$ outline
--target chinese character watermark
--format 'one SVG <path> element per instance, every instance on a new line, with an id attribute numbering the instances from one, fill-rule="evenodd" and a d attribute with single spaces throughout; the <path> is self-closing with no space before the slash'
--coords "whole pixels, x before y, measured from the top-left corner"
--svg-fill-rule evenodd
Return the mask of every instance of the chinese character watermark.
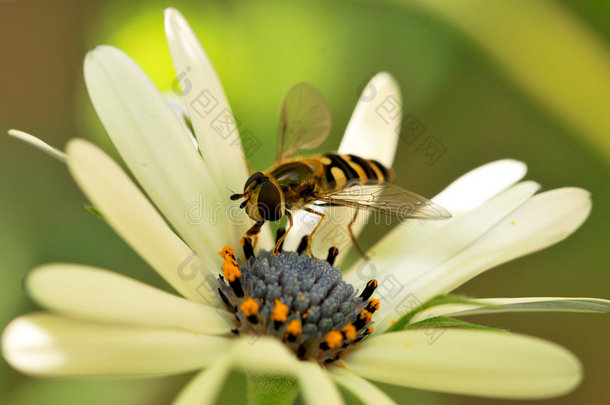
<path id="1" fill-rule="evenodd" d="M 397 129 L 401 139 L 408 145 L 415 147 L 417 152 L 422 152 L 427 159 L 428 166 L 435 164 L 446 151 L 445 147 L 439 139 L 435 136 L 430 134 L 426 134 L 426 127 L 412 114 L 404 114 L 401 122 Z M 403 111 L 403 106 L 399 99 L 393 95 L 389 95 L 382 98 L 379 97 L 379 90 L 370 80 L 376 75 L 370 74 L 365 80 L 358 85 L 357 92 L 360 102 L 371 102 L 375 103 L 373 108 L 375 112 L 384 123 L 388 125 L 396 125 Z"/>
<path id="2" fill-rule="evenodd" d="M 221 102 L 225 96 L 221 94 L 214 94 L 211 88 L 195 89 L 193 82 L 189 77 L 192 68 L 188 65 L 174 80 L 171 86 L 174 93 L 179 96 L 186 97 L 194 91 L 198 92 L 191 100 L 189 104 L 191 113 L 196 114 L 203 120 L 206 121 L 209 126 L 220 138 L 229 142 L 231 147 L 242 148 L 246 159 L 250 158 L 262 145 L 262 142 L 249 130 L 241 126 L 241 122 L 234 116 L 227 105 L 223 106 Z"/>

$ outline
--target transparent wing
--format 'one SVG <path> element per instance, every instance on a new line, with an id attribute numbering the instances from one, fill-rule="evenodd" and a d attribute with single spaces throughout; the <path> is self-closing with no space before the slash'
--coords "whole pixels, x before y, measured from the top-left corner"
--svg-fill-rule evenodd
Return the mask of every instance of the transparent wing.
<path id="1" fill-rule="evenodd" d="M 302 82 L 297 84 L 290 89 L 284 99 L 280 117 L 280 131 L 277 161 L 287 159 L 300 149 L 312 149 L 322 144 L 329 134 L 331 129 L 331 115 L 330 110 L 322 94 L 309 83 Z"/>
<path id="2" fill-rule="evenodd" d="M 333 205 L 344 206 L 391 215 L 401 219 L 419 219 L 434 220 L 450 218 L 452 215 L 445 209 L 422 196 L 391 183 L 384 183 L 380 184 L 372 184 L 368 185 L 356 184 L 347 187 L 341 190 L 322 194 L 315 196 L 316 200 Z"/>

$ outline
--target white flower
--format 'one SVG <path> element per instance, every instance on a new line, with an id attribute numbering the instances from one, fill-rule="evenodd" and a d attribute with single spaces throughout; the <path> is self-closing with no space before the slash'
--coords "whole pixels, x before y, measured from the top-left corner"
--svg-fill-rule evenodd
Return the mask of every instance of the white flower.
<path id="1" fill-rule="evenodd" d="M 362 292 L 370 278 L 378 279 L 381 308 L 375 313 L 373 334 L 329 365 L 299 360 L 283 341 L 267 336 L 233 336 L 234 319 L 213 286 L 222 264 L 216 252 L 225 244 L 237 245 L 249 223 L 239 210 L 230 224 L 223 219 L 194 221 L 191 210 L 204 194 L 206 207 L 230 207 L 226 188 L 240 189 L 248 174 L 240 145 L 210 124 L 218 112 L 231 118 L 228 102 L 211 64 L 182 15 L 170 8 L 166 13 L 166 31 L 177 74 L 188 71 L 189 88 L 183 93 L 200 151 L 194 148 L 187 130 L 149 79 L 130 58 L 118 50 L 104 45 L 90 52 L 85 61 L 85 78 L 91 99 L 107 132 L 144 193 L 102 150 L 83 140 L 73 140 L 67 146 L 65 154 L 20 131 L 10 133 L 66 162 L 72 176 L 104 218 L 183 298 L 106 270 L 75 264 L 52 264 L 33 269 L 26 281 L 26 289 L 47 312 L 24 315 L 11 322 L 3 333 L 2 346 L 4 358 L 19 371 L 38 376 L 152 376 L 202 370 L 177 397 L 176 404 L 213 403 L 230 369 L 238 369 L 254 375 L 283 375 L 297 380 L 306 404 L 342 404 L 336 382 L 365 403 L 385 404 L 394 401 L 366 379 L 422 389 L 505 398 L 544 398 L 568 393 L 581 381 L 581 365 L 570 352 L 552 343 L 526 336 L 471 329 L 415 328 L 383 334 L 389 326 L 436 320 L 440 316 L 514 310 L 563 310 L 608 312 L 609 301 L 590 299 L 539 298 L 479 300 L 431 299 L 447 292 L 495 265 L 554 244 L 572 233 L 587 217 L 591 204 L 587 191 L 569 187 L 534 195 L 539 185 L 530 181 L 517 183 L 525 174 L 525 164 L 510 160 L 492 162 L 461 177 L 433 199 L 455 215 L 452 219 L 419 226 L 398 226 L 375 246 L 372 262 L 359 262 L 344 277 Z M 389 95 L 400 101 L 398 88 L 389 74 L 375 75 L 365 91 L 374 91 L 359 101 L 338 152 L 363 155 L 391 165 L 396 145 L 399 114 L 388 124 L 373 109 Z M 267 250 L 273 246 L 268 227 L 264 227 L 258 244 Z M 331 246 L 330 237 L 314 249 Z M 297 228 L 291 239 L 300 237 Z"/>

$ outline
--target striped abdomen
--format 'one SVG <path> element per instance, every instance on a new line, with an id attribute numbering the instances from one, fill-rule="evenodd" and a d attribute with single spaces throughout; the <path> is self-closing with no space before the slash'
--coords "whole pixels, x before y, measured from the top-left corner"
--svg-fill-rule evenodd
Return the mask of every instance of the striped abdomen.
<path id="1" fill-rule="evenodd" d="M 335 185 L 331 188 L 342 189 L 346 184 L 356 182 L 362 184 L 378 184 L 393 181 L 393 171 L 375 160 L 362 158 L 354 155 L 329 154 L 321 155 L 320 159 L 324 167 L 324 171 L 325 181 L 330 185 Z"/>

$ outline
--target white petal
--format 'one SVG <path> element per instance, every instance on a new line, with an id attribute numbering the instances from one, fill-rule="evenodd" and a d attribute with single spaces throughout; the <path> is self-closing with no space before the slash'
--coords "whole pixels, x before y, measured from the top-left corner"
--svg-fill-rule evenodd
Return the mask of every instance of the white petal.
<path id="1" fill-rule="evenodd" d="M 478 299 L 474 300 L 479 304 L 450 304 L 435 306 L 422 311 L 413 317 L 412 322 L 436 316 L 456 316 L 475 315 L 491 313 L 516 312 L 573 312 L 606 313 L 610 312 L 610 300 L 580 297 L 521 297 L 517 298 L 498 298 Z"/>
<path id="2" fill-rule="evenodd" d="M 202 405 L 215 404 L 217 396 L 221 390 L 231 366 L 230 358 L 228 355 L 218 360 L 209 368 L 201 372 L 190 381 L 185 388 L 183 388 L 172 404 L 176 405 Z"/>
<path id="3" fill-rule="evenodd" d="M 505 159 L 492 162 L 479 167 L 467 173 L 456 180 L 439 194 L 433 198 L 433 201 L 451 212 L 455 216 L 474 209 L 509 187 L 521 179 L 527 173 L 527 166 L 522 162 L 509 159 Z"/>
<path id="4" fill-rule="evenodd" d="M 332 367 L 330 373 L 335 381 L 349 391 L 364 405 L 391 405 L 396 404 L 391 398 L 373 384 L 351 372 L 337 367 Z"/>
<path id="5" fill-rule="evenodd" d="M 453 393 L 502 398 L 525 399 L 547 398 L 564 394 L 572 390 L 580 383 L 582 376 L 581 366 L 577 358 L 565 349 L 553 343 L 530 337 L 490 332 L 434 329 L 390 333 L 372 337 L 351 353 L 346 360 L 347 370 L 367 378 L 387 383 L 422 389 Z"/>
<path id="6" fill-rule="evenodd" d="M 231 243 L 229 230 L 225 216 L 229 201 L 227 196 L 220 196 L 213 179 L 216 174 L 212 173 L 204 163 L 179 120 L 158 90 L 136 63 L 118 49 L 108 46 L 101 46 L 88 53 L 84 67 L 86 84 L 94 106 L 107 132 L 130 170 L 158 208 L 190 246 L 201 256 L 213 257 L 220 245 Z"/>
<path id="7" fill-rule="evenodd" d="M 352 154 L 366 158 L 376 160 L 388 167 L 392 166 L 397 146 L 402 113 L 401 96 L 399 86 L 390 74 L 383 72 L 373 77 L 366 86 L 352 115 L 338 150 L 339 154 Z M 338 266 L 352 245 L 347 227 L 354 215 L 354 210 L 344 207 L 316 208 L 316 210 L 328 214 L 325 218 L 312 241 L 312 249 L 316 257 L 325 258 L 331 246 L 337 247 L 340 253 L 337 262 Z M 300 213 L 286 243 L 292 249 L 296 248 L 302 237 L 310 233 L 319 221 L 319 216 L 304 213 Z M 361 211 L 352 228 L 356 237 L 368 221 L 370 213 Z"/>
<path id="8" fill-rule="evenodd" d="M 229 314 L 215 308 L 196 303 L 162 291 L 137 281 L 113 272 L 83 265 L 63 264 L 52 264 L 38 267 L 29 274 L 25 283 L 27 291 L 38 304 L 61 314 L 88 321 L 97 321 L 139 326 L 180 329 L 207 334 L 226 334 L 231 328 Z"/>
<path id="9" fill-rule="evenodd" d="M 215 173 L 218 186 L 223 188 L 221 192 L 228 188 L 241 189 L 248 173 L 240 143 L 231 147 L 232 141 L 240 138 L 236 127 L 232 133 L 223 134 L 216 131 L 212 122 L 220 112 L 226 111 L 228 117 L 233 120 L 231 109 L 220 81 L 211 62 L 185 18 L 176 10 L 168 7 L 165 11 L 165 29 L 168 43 L 175 69 L 182 87 L 182 96 L 189 113 L 202 154 L 209 169 Z M 227 135 L 227 139 L 222 138 Z"/>
<path id="10" fill-rule="evenodd" d="M 58 160 L 65 163 L 65 153 L 49 145 L 40 139 L 32 135 L 22 131 L 14 129 L 8 130 L 8 134 L 12 137 L 30 145 L 31 146 L 44 152 Z"/>
<path id="11" fill-rule="evenodd" d="M 299 381 L 301 396 L 305 405 L 334 404 L 340 405 L 344 403 L 343 399 L 337 388 L 333 382 L 331 377 L 316 363 L 304 361 L 299 361 L 297 367 L 297 377 Z"/>
<path id="12" fill-rule="evenodd" d="M 590 194 L 585 190 L 576 188 L 562 188 L 538 194 L 498 223 L 477 241 L 440 266 L 429 272 L 409 288 L 422 302 L 436 295 L 451 291 L 477 275 L 488 269 L 518 257 L 537 251 L 561 241 L 575 231 L 586 220 L 591 208 Z"/>
<path id="13" fill-rule="evenodd" d="M 12 321 L 3 332 L 2 341 L 3 356 L 13 367 L 27 374 L 50 376 L 147 376 L 177 373 L 193 370 L 213 364 L 223 352 L 230 347 L 230 339 L 167 329 L 106 325 L 80 321 L 43 313 L 37 313 L 20 317 Z"/>
<path id="14" fill-rule="evenodd" d="M 208 259 L 204 262 L 175 235 L 148 200 L 114 161 L 98 148 L 88 142 L 80 140 L 73 140 L 67 145 L 68 159 L 68 168 L 83 191 L 117 233 L 157 271 L 169 284 L 186 297 L 197 302 L 216 302 L 213 284 L 219 259 Z"/>
<path id="15" fill-rule="evenodd" d="M 245 181 L 249 176 L 237 126 L 224 125 L 220 122 L 236 123 L 220 81 L 209 58 L 188 23 L 178 11 L 169 7 L 165 12 L 165 29 L 172 58 L 182 89 L 182 95 L 188 110 L 202 156 L 217 186 L 219 194 L 228 199 L 228 189 L 241 190 Z M 244 210 L 230 211 L 235 225 L 231 227 L 233 238 L 237 239 L 243 236 L 250 222 Z M 247 141 L 252 141 L 256 143 L 246 143 L 248 154 L 253 152 L 252 148 L 260 145 L 260 141 L 247 131 L 243 134 Z M 271 236 L 269 229 L 265 227 L 259 237 L 270 240 Z"/>
<path id="16" fill-rule="evenodd" d="M 352 247 L 352 243 L 347 226 L 351 221 L 354 215 L 354 211 L 350 208 L 342 207 L 313 207 L 314 210 L 324 213 L 325 217 L 322 222 L 311 241 L 311 246 L 315 257 L 326 259 L 330 247 L 336 247 L 339 251 L 339 256 L 334 266 L 341 266 L 342 260 L 346 257 L 347 253 Z M 287 236 L 286 246 L 285 250 L 296 250 L 303 236 L 310 234 L 317 225 L 320 220 L 320 216 L 309 213 L 303 210 L 298 210 L 293 216 L 295 225 Z M 369 213 L 361 210 L 353 228 L 356 237 L 368 219 Z"/>
<path id="17" fill-rule="evenodd" d="M 447 220 L 422 222 L 414 221 L 396 227 L 377 243 L 368 253 L 374 259 L 369 262 L 361 260 L 353 266 L 346 276 L 352 283 L 365 282 L 370 278 L 379 276 L 379 272 L 395 260 L 401 260 L 410 255 L 417 255 L 422 244 L 430 249 L 435 246 L 432 241 L 442 239 L 445 228 L 453 225 L 457 218 L 480 207 L 486 202 L 509 187 L 526 174 L 526 166 L 521 162 L 506 159 L 492 162 L 477 168 L 461 176 L 435 197 L 431 199 L 451 212 L 454 218 Z"/>
<path id="18" fill-rule="evenodd" d="M 401 310 L 399 303 L 412 293 L 417 286 L 428 277 L 432 270 L 459 253 L 478 239 L 503 218 L 530 199 L 539 187 L 536 183 L 527 181 L 515 185 L 476 209 L 446 220 L 427 224 L 423 227 L 416 224 L 400 226 L 394 229 L 377 245 L 372 250 L 372 261 L 359 265 L 345 276 L 346 280 L 354 285 L 361 285 L 371 278 L 376 278 L 380 284 L 375 296 L 381 300 L 381 307 L 375 317 L 381 319 L 393 309 Z M 423 302 L 424 298 L 417 295 L 418 299 Z M 377 330 L 382 331 L 387 325 Z"/>
<path id="19" fill-rule="evenodd" d="M 283 375 L 297 377 L 300 361 L 279 340 L 266 336 L 245 336 L 233 343 L 227 355 L 216 362 L 212 369 L 206 370 L 196 377 L 181 393 L 176 404 L 190 404 L 213 403 L 228 372 L 235 367 L 247 374 L 251 373 L 258 374 Z"/>
<path id="20" fill-rule="evenodd" d="M 252 336 L 245 336 L 236 343 L 232 354 L 235 364 L 242 367 L 247 370 L 255 372 L 288 374 L 289 375 L 295 375 L 296 366 L 299 362 L 293 353 L 288 350 L 286 346 L 277 339 L 270 337 L 250 335 Z"/>

